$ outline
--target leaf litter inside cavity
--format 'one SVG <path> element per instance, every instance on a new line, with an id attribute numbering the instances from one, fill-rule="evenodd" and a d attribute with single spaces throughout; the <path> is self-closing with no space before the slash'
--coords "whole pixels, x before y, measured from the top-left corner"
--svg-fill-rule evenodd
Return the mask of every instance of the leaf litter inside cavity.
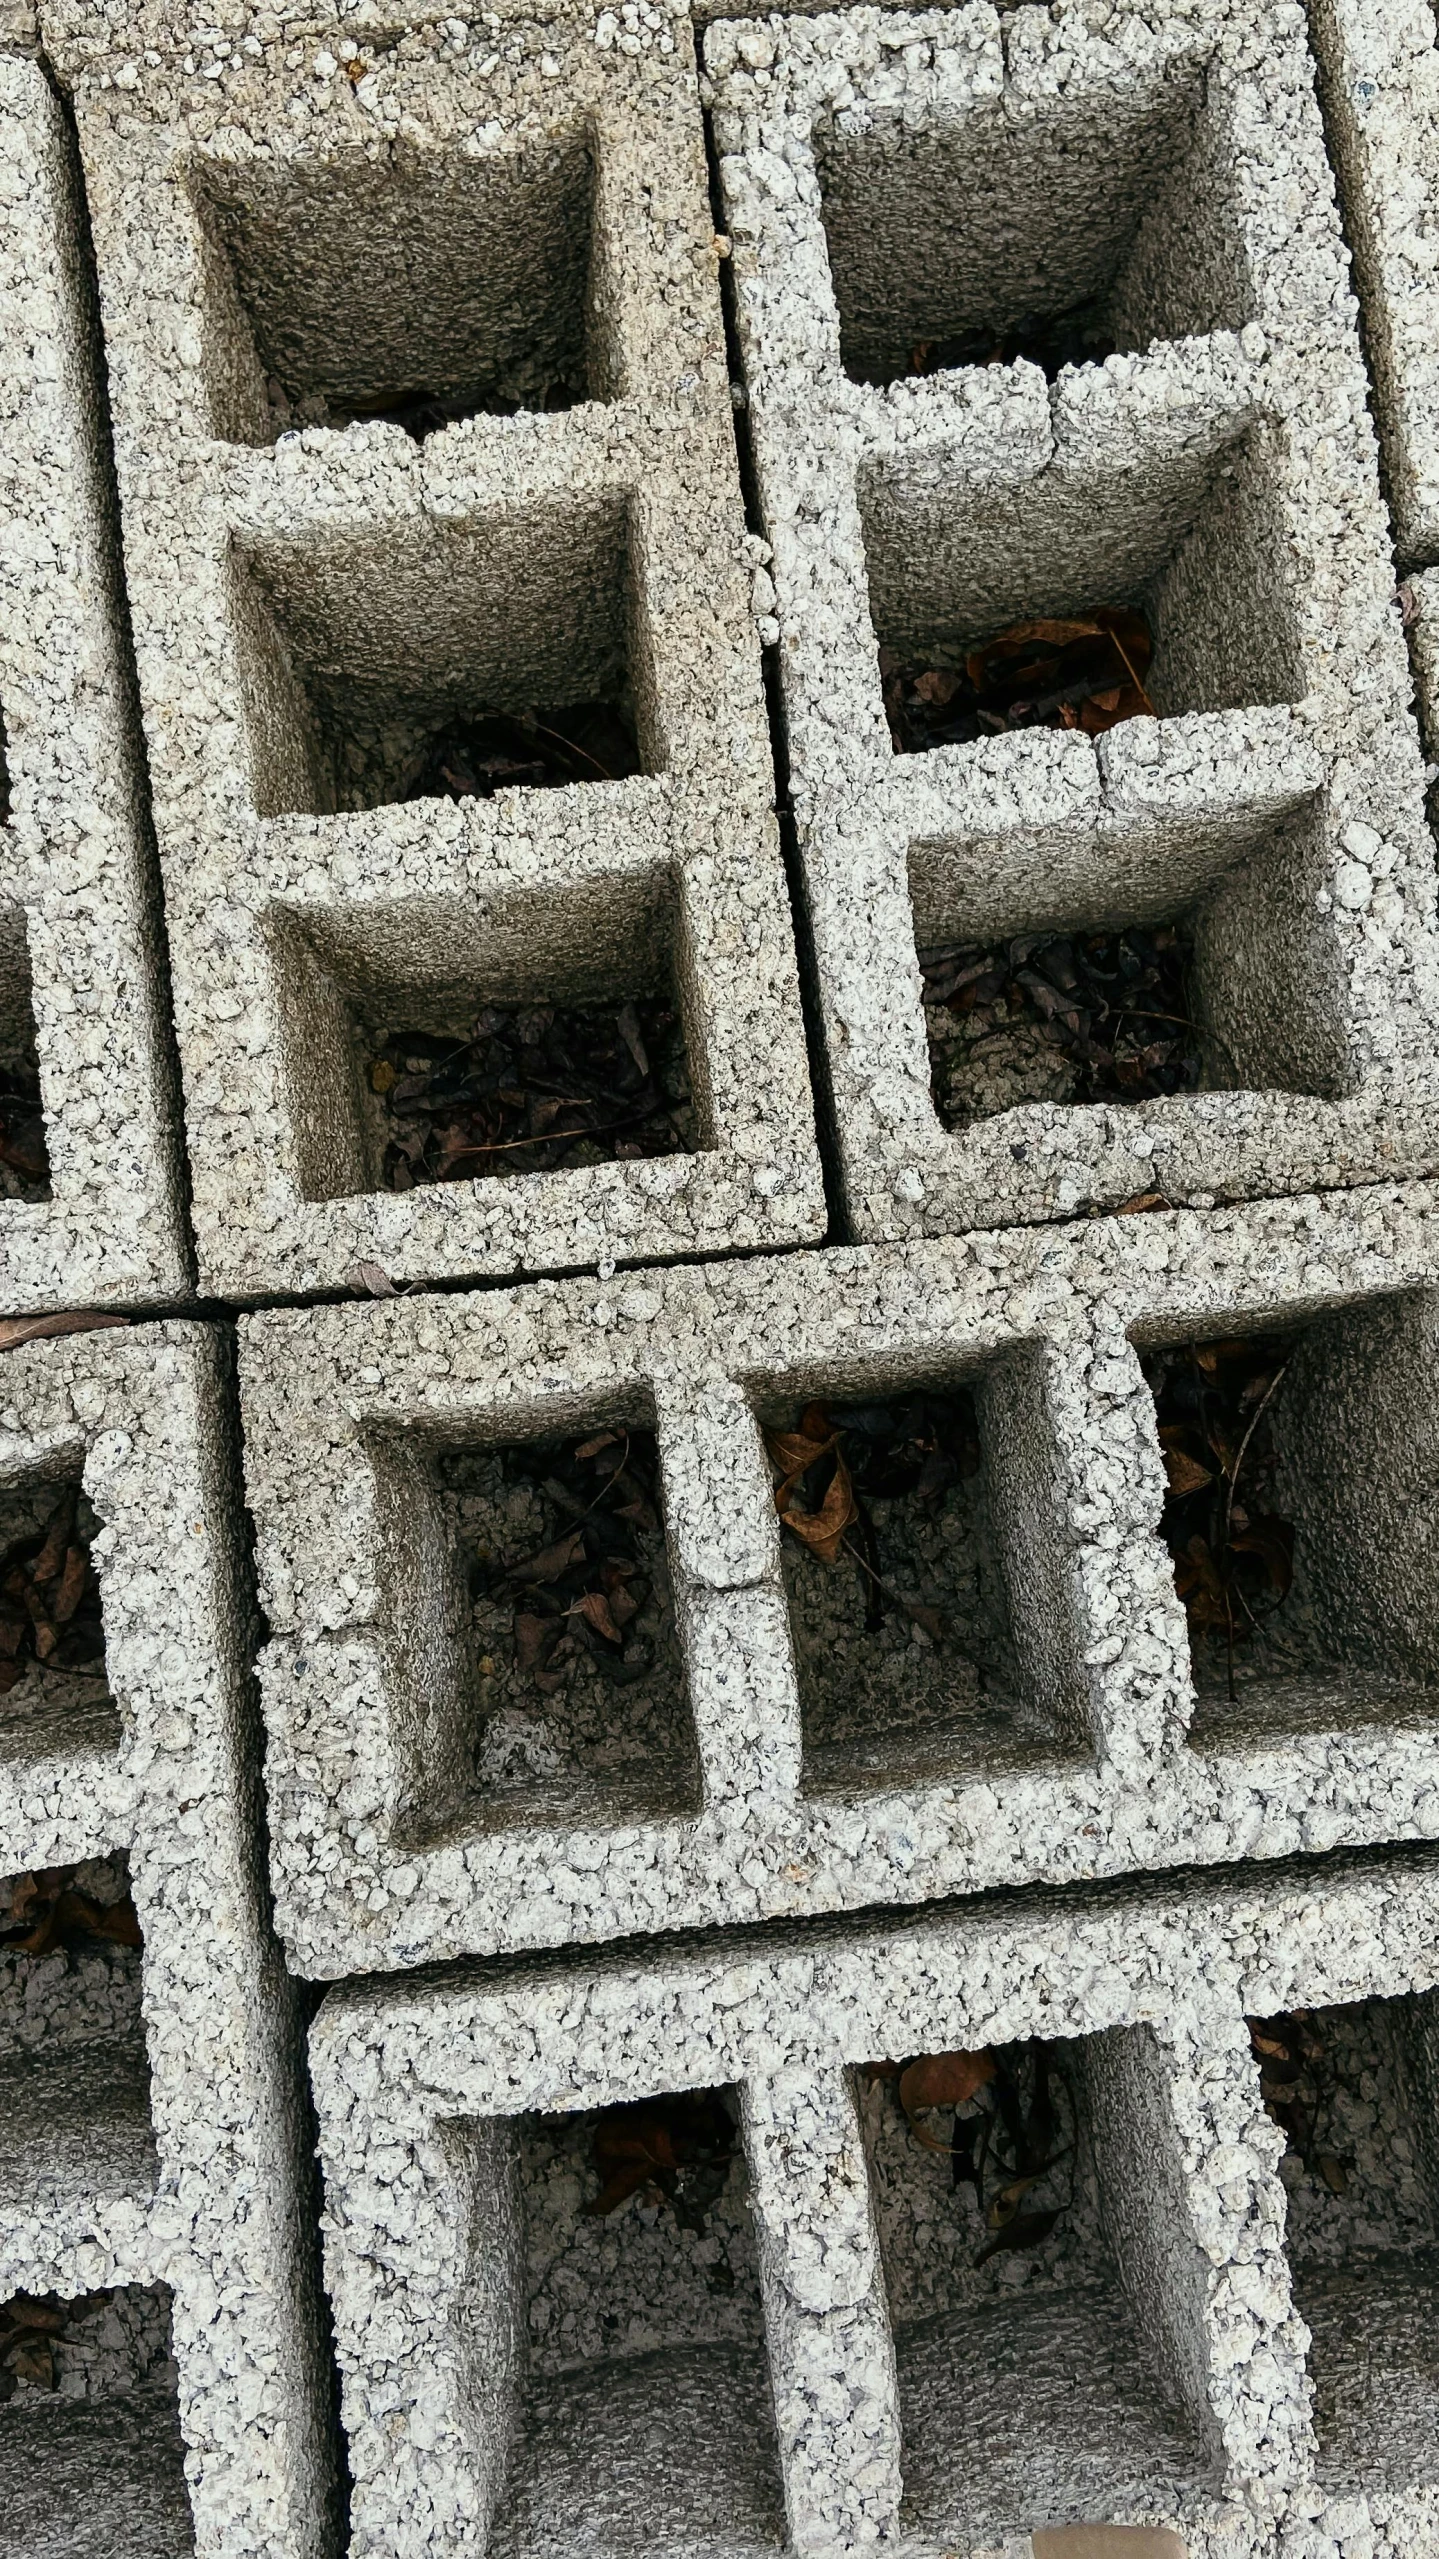
<path id="1" fill-rule="evenodd" d="M 997 944 L 945 943 L 919 953 L 934 1098 L 943 1123 L 952 1130 L 1025 1103 L 1143 1102 L 1198 1089 L 1205 1068 L 1196 1020 L 1190 941 L 1178 925 L 1162 924 L 1087 933 L 1018 936 Z"/>
<path id="2" fill-rule="evenodd" d="M 895 753 L 917 753 L 1034 727 L 1074 729 L 1094 738 L 1135 715 L 1156 716 L 1145 684 L 1153 654 L 1153 638 L 1145 613 L 1130 606 L 1103 606 L 1072 617 L 1042 617 L 1009 626 L 975 647 L 941 652 L 941 660 L 908 658 L 888 647 L 880 648 L 879 662 L 885 713 Z"/>
<path id="3" fill-rule="evenodd" d="M 1146 1354 L 1144 1365 L 1154 1402 L 1168 1485 L 1160 1528 L 1174 1561 L 1176 1590 L 1184 1605 L 1197 1669 L 1219 1670 L 1233 1699 L 1238 1659 L 1287 1600 L 1293 1579 L 1294 1525 L 1277 1507 L 1275 1421 L 1296 1336 L 1266 1335 L 1183 1345 Z"/>

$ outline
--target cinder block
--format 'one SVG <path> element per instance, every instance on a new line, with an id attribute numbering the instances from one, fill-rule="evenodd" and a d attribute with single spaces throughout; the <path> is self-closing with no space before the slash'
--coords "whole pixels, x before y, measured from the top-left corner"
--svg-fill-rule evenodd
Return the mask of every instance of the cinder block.
<path id="1" fill-rule="evenodd" d="M 1306 1190 L 1432 1167 L 1436 998 L 1432 855 L 1355 314 L 1301 12 L 1288 1 L 1194 9 L 1159 7 L 850 12 L 714 22 L 705 33 L 750 431 L 770 564 L 795 813 L 848 1218 L 856 1235 L 877 1239 L 1073 1216 L 1157 1192 L 1176 1205 Z M 1185 934 L 1198 1086 L 1151 1100 L 1073 1099 L 1033 1074 L 954 1109 L 936 1093 L 918 955 L 1164 923 Z M 892 747 L 878 661 L 951 666 L 1012 624 L 1120 605 L 1144 609 L 1155 641 L 1146 715 L 1101 734 L 1019 729 L 914 753 Z M 1095 323 L 1092 362 L 984 361 L 979 340 L 1076 305 Z"/>
<path id="2" fill-rule="evenodd" d="M 1366 350 L 1374 379 L 1398 551 L 1405 566 L 1429 565 L 1439 553 L 1439 447 L 1434 414 L 1439 388 L 1439 296 L 1431 236 L 1433 195 L 1439 180 L 1439 49 L 1433 12 L 1420 0 L 1309 0 L 1309 28 L 1321 75 L 1321 93 L 1364 314 Z"/>
<path id="3" fill-rule="evenodd" d="M 294 1967 L 323 1977 L 475 1954 L 897 1902 L 1018 1883 L 1438 1835 L 1432 1550 L 1439 1210 L 1415 1185 L 1200 1215 L 1158 1213 L 1037 1230 L 355 1306 L 273 1310 L 241 1319 L 241 1373 L 248 1489 L 269 1638 L 261 1659 L 276 1917 Z M 1281 1332 L 1295 1336 L 1275 1427 L 1276 1504 L 1294 1528 L 1293 1585 L 1278 1649 L 1255 1643 L 1228 1695 L 1221 1662 L 1196 1665 L 1160 1518 L 1168 1484 L 1143 1360 L 1159 1346 Z M 896 1509 L 889 1577 L 945 1614 L 937 1650 L 895 1610 L 869 1633 L 856 1566 L 830 1571 L 777 1531 L 761 1425 L 793 1426 L 799 1410 L 921 1390 L 972 1394 L 979 1470 L 947 1493 L 923 1548 Z M 495 1579 L 563 1533 L 573 1513 L 537 1500 L 554 1458 L 608 1430 L 654 1450 L 641 1461 L 662 1519 L 642 1566 L 655 1611 L 652 1659 L 610 1687 L 590 1663 L 536 1681 Z"/>
<path id="4" fill-rule="evenodd" d="M 106 32 L 91 11 L 59 7 L 46 32 L 74 92 L 95 233 L 132 611 L 168 910 L 199 1255 L 206 1287 L 238 1295 L 354 1288 L 357 1261 L 421 1281 L 745 1249 L 816 1238 L 824 1217 L 752 606 L 755 563 L 740 501 L 693 53 L 686 22 L 656 15 L 636 33 L 567 10 L 492 30 L 448 18 L 385 39 L 292 40 L 268 20 L 201 59 L 162 9 Z M 694 1117 L 682 1153 L 388 1189 L 372 1060 L 387 1032 L 461 1037 L 487 1007 L 576 1005 L 670 993 L 682 1017 Z M 420 796 L 428 746 L 457 719 L 555 712 L 598 698 L 633 724 L 638 771 L 481 797 Z M 443 393 L 452 420 L 421 438 L 374 411 Z"/>
<path id="5" fill-rule="evenodd" d="M 1266 2108 L 1245 2017 L 1384 2001 L 1425 2022 L 1435 2002 L 1433 1858 L 1399 1859 L 1018 1902 L 595 1959 L 577 1968 L 451 1974 L 331 1990 L 310 2032 L 326 2189 L 326 2254 L 360 2547 L 378 2554 L 589 2549 L 601 2500 L 607 2534 L 653 2550 L 773 2548 L 783 2533 L 794 2550 L 867 2550 L 903 2533 L 923 2549 L 1022 2550 L 1036 2526 L 1133 2525 L 1178 2532 L 1191 2555 L 1423 2547 L 1432 2522 L 1431 2454 L 1375 2392 L 1340 2455 L 1324 2421 L 1329 2339 L 1311 2346 L 1285 2247 L 1286 2188 L 1298 2166 Z M 989 2222 L 950 2171 L 951 2115 L 935 2111 L 921 2146 L 879 2066 L 920 2053 L 1034 2051 L 1041 2045 L 1055 2122 L 1050 2229 L 977 2264 Z M 1369 2151 L 1404 2182 L 1412 2211 L 1381 2279 L 1342 2244 L 1365 2211 L 1296 2179 L 1336 2252 L 1331 2327 L 1340 2352 L 1363 2364 L 1370 2290 L 1407 2290 L 1408 2325 L 1373 2335 L 1408 2412 L 1432 2392 L 1419 2318 L 1434 2315 L 1433 2191 L 1414 2178 L 1391 2075 L 1365 2115 Z M 600 2109 L 671 2105 L 700 2090 L 727 2108 L 735 2157 L 707 2212 L 680 2182 L 674 2209 L 656 2185 L 604 2211 Z"/>
<path id="6" fill-rule="evenodd" d="M 139 720 L 125 643 L 96 317 L 85 261 L 85 219 L 72 134 L 39 64 L 0 54 L 0 306 L 6 314 L 0 426 L 0 834 L 5 878 L 0 919 L 0 1305 L 14 1314 L 107 1304 L 145 1306 L 190 1294 L 180 1203 L 179 1103 L 170 1056 L 159 896 L 145 798 Z"/>
<path id="7" fill-rule="evenodd" d="M 175 1324 L 40 1343 L 7 1356 L 0 1374 L 0 1465 L 6 1549 L 71 1486 L 93 1507 L 104 1638 L 103 1677 L 29 1666 L 0 1711 L 0 1891 L 8 1924 L 21 1879 L 79 1863 L 81 1889 L 105 1907 L 130 1887 L 144 1947 L 95 1937 L 66 1952 L 0 1947 L 0 2298 L 58 2295 L 73 2313 L 57 2353 L 58 2396 L 16 2393 L 0 2409 L 0 2472 L 7 2514 L 35 2549 L 110 2558 L 121 2549 L 311 2559 L 330 2547 L 332 2471 L 307 2215 L 299 2012 L 264 1920 L 247 1656 L 252 1610 L 245 1600 L 228 1438 L 224 1344 L 199 1327 Z"/>

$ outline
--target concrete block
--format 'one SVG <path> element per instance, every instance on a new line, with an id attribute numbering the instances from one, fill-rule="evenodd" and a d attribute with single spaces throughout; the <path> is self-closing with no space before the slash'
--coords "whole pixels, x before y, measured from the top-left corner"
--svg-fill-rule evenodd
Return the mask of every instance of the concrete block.
<path id="1" fill-rule="evenodd" d="M 0 2479 L 14 2532 L 47 2554 L 128 2550 L 318 2559 L 332 2544 L 332 2467 L 310 2258 L 297 2005 L 264 1922 L 247 1664 L 250 1631 L 230 1470 L 224 1345 L 200 1327 L 171 1324 L 37 1343 L 8 1355 L 0 1375 L 0 1464 L 5 1542 L 71 1485 L 93 1509 L 104 1635 L 103 1678 L 30 1667 L 4 1697 L 0 1730 L 0 1904 L 8 1926 L 23 1879 L 78 1864 L 80 1889 L 105 1908 L 131 1892 L 144 1948 L 100 1934 L 29 1953 L 13 1940 L 0 1948 L 0 2299 L 56 2295 L 71 2308 L 57 2357 L 58 2395 L 19 2390 L 0 2406 Z"/>
<path id="2" fill-rule="evenodd" d="M 276 1918 L 293 1967 L 318 1976 L 927 1898 L 1016 1884 L 1436 1835 L 1433 1429 L 1439 1210 L 1419 1185 L 1211 1212 L 1155 1212 L 1082 1224 L 427 1298 L 256 1313 L 240 1322 L 247 1483 L 269 1636 L 261 1657 Z M 1192 1646 L 1160 1520 L 1167 1486 L 1146 1360 L 1161 1345 L 1293 1334 L 1275 1429 L 1276 1505 L 1294 1526 L 1294 1582 L 1274 1639 L 1237 1654 L 1235 1694 Z M 896 1608 L 869 1630 L 857 1566 L 821 1564 L 778 1526 L 761 1427 L 919 1389 L 972 1394 L 979 1463 L 930 1516 L 897 1501 L 876 1512 L 883 1574 L 943 1618 L 938 1648 Z M 651 1661 L 615 1687 L 587 1659 L 538 1680 L 521 1659 L 504 1571 L 566 1532 L 544 1482 L 563 1453 L 607 1430 L 644 1446 L 661 1524 L 643 1565 L 658 1606 Z"/>
<path id="3" fill-rule="evenodd" d="M 1432 854 L 1353 302 L 1302 14 L 1289 4 L 1193 9 L 846 10 L 711 23 L 703 40 L 733 264 L 748 425 L 764 525 L 800 856 L 850 1231 L 872 1240 L 1090 1213 L 1156 1192 L 1177 1205 L 1342 1185 L 1431 1166 L 1436 1012 Z M 961 1110 L 937 1086 L 921 993 L 921 953 L 1159 923 L 1185 933 L 1199 1084 L 1153 1100 L 1081 1099 L 1052 1052 Z M 951 665 L 1013 623 L 1123 604 L 1146 611 L 1155 643 L 1145 715 L 1101 735 L 1024 730 L 904 754 L 891 747 L 878 664 Z M 1074 306 L 1093 321 L 1091 362 L 1000 361 L 1015 330 Z"/>
<path id="4" fill-rule="evenodd" d="M 418 20 L 365 55 L 356 37 L 294 44 L 269 18 L 201 59 L 165 9 L 104 29 L 93 11 L 53 9 L 46 34 L 74 93 L 95 234 L 132 612 L 168 913 L 203 1285 L 233 1296 L 354 1288 L 362 1261 L 403 1283 L 747 1249 L 816 1238 L 824 1218 L 752 605 L 755 564 L 740 501 L 692 47 L 686 23 L 658 15 L 636 40 L 577 11 L 488 25 Z M 694 1109 L 684 1153 L 388 1189 L 371 1061 L 388 1032 L 462 1038 L 483 1010 L 661 996 L 679 1005 Z M 601 697 L 633 725 L 637 772 L 465 798 L 418 796 L 428 744 L 457 719 L 549 712 Z M 374 414 L 432 394 L 449 402 L 432 434 Z"/>
<path id="5" fill-rule="evenodd" d="M 326 2262 L 354 2478 L 356 2547 L 378 2554 L 592 2549 L 600 2497 L 606 2535 L 660 2550 L 774 2548 L 781 2489 L 793 2549 L 872 2549 L 900 2536 L 917 2548 L 1027 2550 L 1030 2530 L 1122 2526 L 1197 2558 L 1298 2547 L 1400 2549 L 1432 2520 L 1429 2450 L 1411 2437 L 1401 2475 L 1387 2409 L 1362 2405 L 1349 2456 L 1368 2465 L 1352 2489 L 1333 2474 L 1320 2352 L 1296 2306 L 1281 2134 L 1267 2114 L 1245 2020 L 1278 2005 L 1429 2013 L 1435 2002 L 1433 1861 L 1422 1855 L 1017 1901 L 606 1956 L 556 1968 L 457 1971 L 330 1990 L 309 2039 L 326 2183 Z M 1051 2228 L 1027 2248 L 983 2254 L 985 2221 L 951 2173 L 944 2111 L 921 2146 L 879 2066 L 917 2052 L 1033 2052 L 1042 2046 L 1058 2134 Z M 708 2211 L 674 2210 L 656 2184 L 603 2211 L 601 2144 L 667 2113 L 706 2091 L 733 2124 L 727 2174 Z M 1415 2212 L 1386 2277 L 1412 2304 L 1395 2356 L 1412 2404 L 1428 2388 L 1415 2318 L 1434 2299 L 1435 2257 Z M 1335 2235 L 1333 2333 L 1362 2362 L 1367 2270 Z M 1397 2117 L 1369 2104 L 1369 2149 L 1404 2175 Z"/>
<path id="6" fill-rule="evenodd" d="M 85 259 L 85 218 L 72 134 L 39 63 L 0 54 L 0 307 L 7 313 L 0 425 L 0 825 L 5 881 L 0 907 L 0 1074 L 6 1154 L 0 1169 L 0 1305 L 9 1313 L 173 1303 L 191 1292 L 180 1195 L 179 1105 L 170 1053 L 162 935 L 133 678 L 126 650 L 96 317 Z"/>

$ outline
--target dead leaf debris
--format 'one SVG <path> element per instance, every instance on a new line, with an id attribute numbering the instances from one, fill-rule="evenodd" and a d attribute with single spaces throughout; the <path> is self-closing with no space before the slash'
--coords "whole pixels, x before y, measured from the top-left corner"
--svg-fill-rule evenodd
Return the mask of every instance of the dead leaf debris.
<path id="1" fill-rule="evenodd" d="M 35 2296 L 21 2291 L 0 2305 L 0 2403 L 12 2399 L 21 2384 L 53 2393 L 59 2385 L 54 2350 L 64 2334 L 71 2310 L 82 2305 L 62 2303 L 56 2295 Z"/>
<path id="2" fill-rule="evenodd" d="M 367 1067 L 370 1090 L 381 1099 L 389 1129 L 383 1160 L 384 1186 L 399 1191 L 429 1183 L 522 1175 L 694 1151 L 695 1125 L 682 1020 L 676 1003 L 661 997 L 590 1006 L 537 1005 L 483 1008 L 463 1038 L 396 1029 L 381 1041 Z"/>
<path id="3" fill-rule="evenodd" d="M 1332 2093 L 1329 2057 L 1320 2022 L 1311 2011 L 1299 2010 L 1247 2021 L 1251 2045 L 1259 2066 L 1261 2092 L 1266 2112 L 1284 2133 L 1288 2152 L 1301 2162 L 1306 2174 L 1319 2180 L 1334 2195 L 1343 2195 L 1348 2189 L 1355 2162 L 1340 2155 L 1327 2136 L 1327 2121 Z"/>
<path id="4" fill-rule="evenodd" d="M 591 2149 L 600 2191 L 583 2208 L 590 2217 L 608 2217 L 636 2194 L 647 2193 L 667 2203 L 680 2227 L 704 2235 L 708 2214 L 724 2189 L 737 2148 L 736 2125 L 722 2098 L 711 2090 L 619 2104 L 602 2110 L 595 2119 Z"/>
<path id="5" fill-rule="evenodd" d="M 417 444 L 446 427 L 474 416 L 510 417 L 525 411 L 551 413 L 577 406 L 589 396 L 583 383 L 557 373 L 525 401 L 472 387 L 438 386 L 423 382 L 383 386 L 363 402 L 335 403 L 315 392 L 291 399 L 276 376 L 267 377 L 267 396 L 277 437 L 313 426 L 340 430 L 352 423 L 391 423 L 401 427 Z"/>
<path id="6" fill-rule="evenodd" d="M 7 1920 L 0 1928 L 0 1947 L 13 1954 L 41 1956 L 56 1951 L 75 1952 L 98 1940 L 138 1949 L 144 1944 L 133 1900 L 128 1893 L 107 1905 L 77 1885 L 78 1867 L 68 1866 L 25 1873 L 14 1880 Z"/>
<path id="7" fill-rule="evenodd" d="M 1036 726 L 1075 729 L 1093 737 L 1136 715 L 1156 716 L 1145 682 L 1154 649 L 1147 616 L 1133 607 L 1098 607 L 1085 616 L 1042 618 L 1012 625 L 949 663 L 903 659 L 894 649 L 881 648 L 879 660 L 885 713 L 896 753 L 916 753 Z"/>
<path id="8" fill-rule="evenodd" d="M 507 1452 L 520 1480 L 527 1480 L 541 1496 L 553 1532 L 539 1549 L 497 1564 L 482 1556 L 475 1566 L 476 1587 L 511 1605 L 515 1667 L 546 1695 L 557 1693 L 574 1663 L 586 1655 L 609 1680 L 625 1686 L 643 1677 L 653 1666 L 663 1607 L 656 1568 L 662 1552 L 657 1459 L 652 1435 L 617 1426 L 593 1432 L 573 1446 L 547 1445 Z"/>
<path id="9" fill-rule="evenodd" d="M 641 770 L 637 743 L 629 719 L 612 703 L 591 699 L 540 712 L 529 708 L 517 714 L 487 710 L 448 724 L 429 741 L 398 794 L 404 800 L 490 798 L 504 788 L 545 787 L 628 778 Z"/>
<path id="10" fill-rule="evenodd" d="M 95 1523 L 88 1505 L 73 1487 L 62 1494 L 42 1528 L 12 1543 L 0 1557 L 0 1696 L 13 1689 L 33 1662 L 52 1672 L 103 1673 L 105 1664 L 99 1583 L 89 1553 Z"/>
<path id="11" fill-rule="evenodd" d="M 766 1429 L 765 1443 L 775 1483 L 775 1502 L 783 1527 L 819 1563 L 853 1569 L 859 1575 L 865 1599 L 865 1633 L 878 1632 L 889 1609 L 897 1610 L 938 1646 L 946 1640 L 948 1626 L 941 1612 L 883 1579 L 871 1503 L 909 1497 L 936 1508 L 957 1479 L 978 1473 L 981 1451 L 973 1401 L 967 1393 L 923 1393 L 847 1404 L 834 1415 L 820 1402 L 807 1405 L 792 1429 Z"/>
<path id="12" fill-rule="evenodd" d="M 1193 1017 L 1190 943 L 1177 926 L 1161 925 L 1087 934 L 1021 936 L 998 945 L 946 944 L 919 953 L 935 1104 L 947 1126 L 956 1127 L 993 1109 L 1029 1099 L 1134 1103 L 1196 1089 L 1204 1072 L 1200 1038 Z"/>
<path id="13" fill-rule="evenodd" d="M 50 1170 L 37 1068 L 23 1062 L 0 1069 L 0 1197 L 23 1201 L 39 1201 L 50 1197 Z"/>
<path id="14" fill-rule="evenodd" d="M 923 2148 L 950 2158 L 952 2188 L 971 2187 L 984 2235 L 973 2262 L 978 2268 L 1000 2253 L 1033 2249 L 1047 2239 L 1071 2206 L 1077 2119 L 1072 2088 L 1045 2041 L 1033 2037 L 1010 2045 L 920 2056 L 902 2064 L 878 2064 L 876 2075 L 893 2079 L 910 2131 Z M 1038 2196 L 1061 2170 L 1068 2191 L 1058 2203 Z"/>
<path id="15" fill-rule="evenodd" d="M 1293 1575 L 1294 1527 L 1275 1507 L 1276 1450 L 1272 1426 L 1295 1337 L 1270 1335 L 1179 1346 L 1149 1354 L 1144 1367 L 1154 1400 L 1168 1483 L 1160 1528 L 1174 1560 L 1176 1588 L 1186 1609 L 1192 1646 L 1200 1653 L 1223 1648 L 1229 1697 L 1235 1698 L 1235 1651 L 1252 1638 L 1287 1598 Z"/>
<path id="16" fill-rule="evenodd" d="M 1067 366 L 1101 362 L 1115 347 L 1099 300 L 1093 298 L 1051 315 L 1023 314 L 1001 329 L 989 324 L 911 342 L 906 368 L 897 373 L 886 368 L 868 370 L 856 376 L 882 388 L 894 379 L 930 375 L 953 368 L 1009 365 L 1022 360 L 1039 366 L 1050 381 Z"/>

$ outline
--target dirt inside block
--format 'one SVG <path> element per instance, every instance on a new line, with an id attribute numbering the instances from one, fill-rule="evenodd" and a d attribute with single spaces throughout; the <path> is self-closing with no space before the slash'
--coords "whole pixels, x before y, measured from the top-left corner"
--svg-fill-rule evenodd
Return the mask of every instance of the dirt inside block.
<path id="1" fill-rule="evenodd" d="M 24 2055 L 49 2055 L 92 2042 L 139 2041 L 141 1957 L 131 1901 L 127 1861 L 117 1856 L 59 1869 L 28 1872 L 0 1880 L 0 2061 Z M 87 1913 L 100 1913 L 105 1923 L 97 1927 Z"/>
<path id="2" fill-rule="evenodd" d="M 1182 927 L 1163 925 L 1070 935 L 1029 935 L 991 946 L 950 944 L 920 953 L 934 1102 L 945 1127 L 957 1132 L 1001 1111 L 1036 1103 L 1141 1102 L 1197 1089 L 1204 1077 L 1201 1035 L 1196 1024 L 1190 941 Z"/>
<path id="3" fill-rule="evenodd" d="M 621 1425 L 560 1440 L 464 1451 L 442 1461 L 439 1485 L 450 1541 L 470 1579 L 470 1639 L 474 1669 L 474 1774 L 477 1805 L 489 1819 L 601 1818 L 680 1809 L 695 1797 L 697 1762 L 666 1558 L 654 1436 Z"/>
<path id="4" fill-rule="evenodd" d="M 1001 325 L 986 323 L 938 337 L 917 336 L 909 346 L 904 363 L 895 364 L 880 357 L 860 357 L 846 367 L 852 377 L 880 389 L 897 379 L 931 376 L 944 370 L 974 366 L 1010 365 L 1021 360 L 1039 366 L 1051 381 L 1067 366 L 1103 362 L 1117 344 L 1099 298 L 1091 298 L 1053 314 L 1027 313 Z"/>
<path id="5" fill-rule="evenodd" d="M 537 1004 L 483 1007 L 457 1035 L 404 1029 L 382 1030 L 364 1040 L 366 1097 L 385 1187 L 400 1191 L 434 1181 L 496 1179 L 695 1151 L 697 1135 L 682 1017 L 673 998 L 658 997 L 582 1006 Z"/>
<path id="6" fill-rule="evenodd" d="M 785 1522 L 782 1559 L 799 1680 L 807 1783 L 824 1787 L 869 1786 L 955 1766 L 1006 1766 L 1054 1744 L 1021 1698 L 1003 1579 L 995 1550 L 975 1408 L 969 1393 L 961 1390 L 812 1406 L 766 1435 Z M 785 1489 L 789 1464 L 801 1467 Z"/>
<path id="7" fill-rule="evenodd" d="M 119 1733 L 107 1679 L 99 1584 L 90 1550 L 101 1523 L 79 1486 L 50 1483 L 0 1492 L 0 1752 L 38 1745 L 43 1731 L 113 1742 Z"/>

